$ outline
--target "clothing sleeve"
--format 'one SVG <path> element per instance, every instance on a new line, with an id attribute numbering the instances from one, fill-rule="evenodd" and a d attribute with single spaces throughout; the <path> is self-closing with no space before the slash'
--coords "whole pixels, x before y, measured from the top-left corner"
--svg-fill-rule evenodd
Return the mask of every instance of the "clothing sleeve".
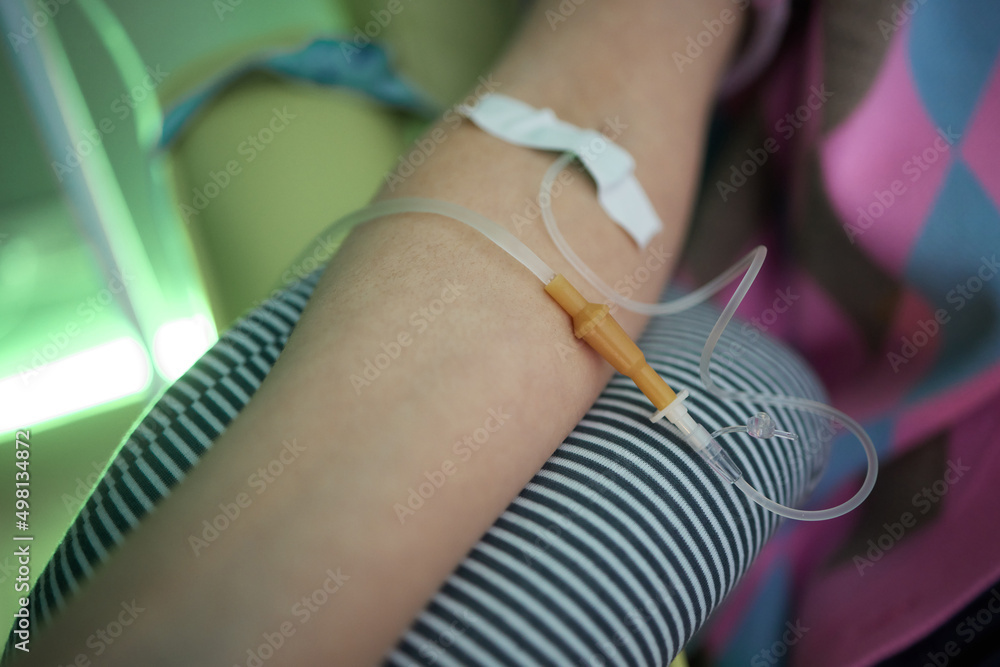
<path id="1" fill-rule="evenodd" d="M 723 481 L 661 424 L 649 423 L 650 405 L 628 379 L 617 374 L 577 427 L 445 583 L 388 658 L 388 665 L 438 664 L 471 665 L 667 665 L 735 585 L 779 523 L 778 517 L 753 504 Z M 39 628 L 49 622 L 151 511 L 184 479 L 247 403 L 277 359 L 314 289 L 321 268 L 250 313 L 156 400 L 125 441 L 30 592 L 31 613 Z M 701 345 L 718 315 L 713 307 L 704 305 L 673 317 L 655 319 L 639 343 L 651 364 L 675 387 L 690 389 L 689 410 L 709 430 L 741 423 L 764 406 L 722 401 L 701 391 L 698 370 Z M 784 393 L 822 400 L 822 392 L 812 373 L 786 348 L 762 338 L 753 345 L 733 346 L 743 339 L 731 329 L 720 341 L 720 350 L 734 351 L 712 370 L 722 386 L 765 393 Z M 826 454 L 786 440 L 753 440 L 739 433 L 724 439 L 734 459 L 753 486 L 781 503 L 794 504 L 814 486 Z M 779 409 L 769 411 L 781 426 L 815 442 L 818 425 L 807 416 Z"/>

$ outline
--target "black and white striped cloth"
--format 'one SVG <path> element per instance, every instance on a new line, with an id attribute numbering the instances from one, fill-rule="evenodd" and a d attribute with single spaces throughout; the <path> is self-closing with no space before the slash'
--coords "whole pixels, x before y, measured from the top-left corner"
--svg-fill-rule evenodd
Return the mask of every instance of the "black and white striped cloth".
<path id="1" fill-rule="evenodd" d="M 388 665 L 667 665 L 741 577 L 778 524 L 778 517 L 755 505 L 717 477 L 662 425 L 648 422 L 651 406 L 628 379 L 617 374 L 585 417 L 446 582 L 386 659 Z M 153 404 L 128 437 L 31 591 L 31 613 L 39 626 L 52 619 L 149 511 L 187 474 L 249 400 L 277 359 L 315 286 L 320 270 L 281 293 L 246 316 Z M 690 389 L 689 411 L 710 430 L 740 423 L 765 408 L 781 426 L 815 442 L 820 434 L 820 420 L 779 408 L 720 400 L 702 391 L 697 371 L 701 347 L 718 313 L 708 305 L 678 315 L 654 320 L 639 343 L 650 362 L 673 387 Z M 762 337 L 750 346 L 734 325 L 721 341 L 719 350 L 738 350 L 712 369 L 723 388 L 823 398 L 817 379 L 800 359 L 783 347 Z M 821 470 L 824 450 L 788 440 L 757 440 L 740 433 L 724 437 L 725 445 L 752 485 L 779 502 L 793 505 L 809 491 Z"/>

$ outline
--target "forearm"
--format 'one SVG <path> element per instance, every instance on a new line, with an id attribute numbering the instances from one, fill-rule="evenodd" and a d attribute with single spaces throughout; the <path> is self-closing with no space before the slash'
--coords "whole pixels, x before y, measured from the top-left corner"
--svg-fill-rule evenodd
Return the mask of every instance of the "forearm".
<path id="1" fill-rule="evenodd" d="M 65 654 L 32 653 L 35 660 L 69 659 L 93 630 L 91 619 L 111 618 L 121 601 L 135 599 L 148 610 L 102 658 L 113 664 L 208 664 L 233 664 L 287 620 L 296 632 L 280 650 L 281 664 L 310 664 L 335 658 L 338 664 L 372 663 L 388 648 L 458 562 L 584 414 L 610 375 L 610 367 L 588 350 L 577 347 L 567 316 L 545 295 L 538 280 L 483 237 L 453 221 L 409 214 L 371 223 L 354 232 L 326 272 L 282 356 L 257 394 L 172 498 L 128 540 L 110 564 L 43 636 L 40 646 L 63 645 Z M 598 129 L 607 119 L 627 126 L 617 140 L 637 158 L 637 173 L 666 225 L 651 247 L 677 256 L 690 208 L 712 92 L 739 29 L 734 23 L 681 75 L 670 56 L 730 3 L 597 2 L 593 0 L 551 30 L 542 5 L 493 76 L 503 92 L 539 107 L 550 106 L 566 121 Z M 422 196 L 457 202 L 503 223 L 592 299 L 598 297 L 569 269 L 546 235 L 539 218 L 526 227 L 511 220 L 537 194 L 540 178 L 555 156 L 505 145 L 466 124 L 452 130 L 425 164 L 385 197 Z M 647 257 L 599 208 L 588 180 L 576 173 L 554 205 L 568 239 L 586 261 L 611 284 L 633 274 Z M 188 538 L 223 503 L 246 491 L 249 476 L 279 456 L 283 442 L 294 439 L 304 450 L 226 532 L 196 559 Z M 290 609 L 338 569 L 349 578 L 307 624 L 292 616 Z M 450 460 L 452 473 L 412 515 L 393 508 Z M 412 341 L 366 385 L 351 379 L 403 331 Z M 632 296 L 655 300 L 671 267 L 668 260 Z M 616 316 L 633 335 L 641 329 L 642 319 L 620 311 Z"/>

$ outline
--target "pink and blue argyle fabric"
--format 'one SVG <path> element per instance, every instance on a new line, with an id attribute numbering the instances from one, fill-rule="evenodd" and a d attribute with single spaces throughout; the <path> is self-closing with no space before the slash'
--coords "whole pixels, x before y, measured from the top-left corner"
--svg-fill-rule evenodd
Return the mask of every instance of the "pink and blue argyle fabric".
<path id="1" fill-rule="evenodd" d="M 888 659 L 937 630 L 953 639 L 948 656 L 968 653 L 986 634 L 954 616 L 1000 579 L 1000 360 L 1000 4 L 987 0 L 828 1 L 796 5 L 777 56 L 755 85 L 727 104 L 709 164 L 687 270 L 701 281 L 761 240 L 771 249 L 764 275 L 740 309 L 748 350 L 760 331 L 778 335 L 798 349 L 821 375 L 835 404 L 862 421 L 877 445 L 884 468 L 874 495 L 860 510 L 838 520 L 816 524 L 787 523 L 704 633 L 706 648 L 718 664 L 869 665 Z M 816 507 L 839 503 L 855 491 L 865 468 L 863 453 L 852 437 L 834 441 L 828 472 L 815 494 Z M 717 352 L 715 364 L 746 351 L 738 347 Z"/>

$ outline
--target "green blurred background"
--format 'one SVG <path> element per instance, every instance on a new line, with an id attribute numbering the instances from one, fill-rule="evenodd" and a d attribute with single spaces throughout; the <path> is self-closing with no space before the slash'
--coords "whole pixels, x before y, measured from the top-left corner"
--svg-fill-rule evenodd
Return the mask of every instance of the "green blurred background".
<path id="1" fill-rule="evenodd" d="M 0 12 L 6 37 L 0 65 L 0 509 L 0 589 L 0 622 L 7 628 L 16 608 L 14 533 L 34 535 L 31 580 L 37 577 L 130 427 L 154 398 L 199 357 L 235 319 L 289 281 L 287 269 L 315 235 L 340 216 L 367 203 L 424 121 L 389 111 L 357 93 L 252 74 L 235 81 L 210 104 L 167 151 L 157 149 L 164 108 L 253 54 L 304 43 L 315 37 L 353 37 L 364 31 L 389 50 L 394 68 L 443 108 L 461 98 L 499 52 L 515 25 L 521 3 L 515 0 L 418 2 L 405 0 L 389 25 L 366 28 L 388 2 L 350 0 L 136 2 L 132 0 L 5 0 Z M 30 428 L 30 531 L 14 530 L 14 430 Z M 266 126 L 277 107 L 295 116 L 251 162 L 239 147 Z M 241 168 L 197 216 L 182 213 L 220 170 L 235 159 Z"/>

